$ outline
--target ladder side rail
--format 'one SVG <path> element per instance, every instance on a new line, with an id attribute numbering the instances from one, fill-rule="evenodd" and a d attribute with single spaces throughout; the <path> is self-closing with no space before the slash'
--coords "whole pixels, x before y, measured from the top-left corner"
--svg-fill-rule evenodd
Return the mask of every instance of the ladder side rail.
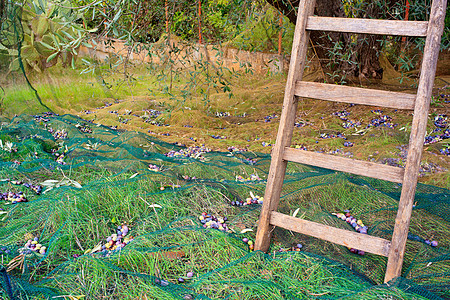
<path id="1" fill-rule="evenodd" d="M 407 238 L 417 182 L 425 135 L 429 108 L 439 52 L 440 42 L 444 27 L 445 12 L 447 5 L 447 0 L 433 0 L 430 16 L 428 31 L 425 45 L 420 77 L 415 106 L 405 171 L 401 195 L 392 238 L 390 252 L 388 258 L 385 280 L 387 282 L 396 277 L 400 276 L 402 267 Z"/>
<path id="2" fill-rule="evenodd" d="M 261 210 L 255 242 L 255 250 L 267 251 L 270 245 L 271 233 L 273 227 L 270 223 L 270 216 L 271 212 L 277 209 L 279 202 L 287 164 L 283 159 L 284 148 L 290 145 L 293 132 L 293 125 L 295 120 L 297 105 L 294 92 L 296 81 L 302 79 L 305 65 L 307 48 L 309 41 L 309 33 L 305 30 L 308 16 L 313 14 L 316 0 L 300 0 L 291 54 L 291 60 L 286 85 L 282 111 L 276 142 L 272 150 L 272 159 L 266 186 L 263 205 Z"/>

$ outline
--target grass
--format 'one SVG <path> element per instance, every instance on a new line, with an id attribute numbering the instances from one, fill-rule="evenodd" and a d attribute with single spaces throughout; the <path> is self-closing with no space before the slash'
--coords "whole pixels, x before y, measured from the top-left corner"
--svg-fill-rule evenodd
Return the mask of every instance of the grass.
<path id="1" fill-rule="evenodd" d="M 164 95 L 158 86 L 165 86 L 156 75 L 148 75 L 142 66 L 130 70 L 138 80 L 129 82 L 129 87 L 118 74 L 103 77 L 114 86 L 109 90 L 102 85 L 98 75 L 86 74 L 80 77 L 77 70 L 60 71 L 50 77 L 35 79 L 37 89 L 44 103 L 60 114 L 70 113 L 106 126 L 117 126 L 122 129 L 147 133 L 169 142 L 177 142 L 188 145 L 204 144 L 213 149 L 226 150 L 227 147 L 236 146 L 259 152 L 268 153 L 271 147 L 264 147 L 262 143 L 271 144 L 275 142 L 281 107 L 285 78 L 281 75 L 265 76 L 244 74 L 238 75 L 238 79 L 228 78 L 233 86 L 233 97 L 229 98 L 227 94 L 211 92 L 207 103 L 197 95 L 183 101 L 180 91 L 189 78 L 180 73 L 172 89 L 173 96 Z M 355 135 L 356 129 L 352 128 L 344 129 L 339 118 L 331 115 L 332 112 L 348 110 L 350 120 L 360 120 L 363 125 L 357 129 L 363 129 L 370 120 L 379 116 L 370 112 L 371 108 L 308 100 L 301 100 L 297 120 L 307 122 L 308 126 L 294 129 L 293 144 L 306 146 L 309 150 L 330 152 L 339 149 L 358 159 L 367 160 L 384 161 L 388 158 L 397 158 L 400 153 L 397 147 L 408 144 L 410 125 L 412 118 L 409 112 L 386 109 L 382 112 L 392 117 L 392 122 L 399 125 L 394 128 L 368 128 L 363 135 Z M 420 182 L 435 184 L 449 188 L 448 174 L 449 158 L 440 154 L 439 149 L 445 145 L 442 142 L 425 147 L 423 161 L 444 168 L 426 173 L 420 178 Z M 34 97 L 27 88 L 16 88 L 6 88 L 7 96 L 4 101 L 4 115 L 11 116 L 15 113 L 34 113 L 39 110 L 46 110 L 37 104 Z M 160 123 L 171 125 L 161 127 L 146 123 L 142 117 L 147 109 L 155 109 L 164 113 L 156 119 Z M 344 147 L 344 140 L 337 138 L 323 140 L 318 137 L 322 133 L 335 134 L 339 132 L 345 134 L 354 145 L 351 149 Z M 432 106 L 429 124 L 428 133 L 435 128 L 432 121 L 433 116 L 445 113 L 449 105 L 442 102 L 439 107 Z M 274 114 L 279 117 L 263 123 L 264 117 Z M 231 116 L 215 117 L 216 112 L 227 112 Z M 213 135 L 226 137 L 226 139 L 212 139 Z M 104 107 L 104 103 L 111 103 L 111 106 Z M 93 112 L 86 114 L 86 110 Z"/>
<path id="2" fill-rule="evenodd" d="M 21 273 L 25 272 L 26 282 L 21 284 L 23 297 L 42 298 L 53 295 L 83 295 L 88 299 L 167 299 L 189 297 L 201 299 L 252 299 L 339 298 L 378 299 L 382 297 L 392 299 L 420 299 L 419 295 L 399 285 L 390 287 L 373 285 L 381 282 L 385 261 L 374 255 L 354 256 L 345 248 L 287 232 L 276 231 L 270 254 L 250 252 L 242 237 L 253 240 L 260 207 L 241 207 L 229 206 L 232 199 L 248 197 L 250 191 L 261 196 L 266 182 L 236 182 L 235 176 L 256 173 L 265 179 L 270 162 L 265 155 L 245 152 L 241 154 L 207 153 L 203 161 L 192 159 L 170 159 L 162 155 L 174 146 L 135 132 L 118 133 L 107 128 L 91 126 L 93 134 L 85 134 L 73 129 L 77 119 L 66 116 L 50 119 L 47 126 L 63 126 L 70 134 L 65 143 L 70 149 L 66 165 L 57 165 L 48 151 L 57 145 L 45 132 L 44 125 L 26 118 L 20 122 L 7 125 L 3 130 L 4 139 L 19 135 L 20 139 L 16 141 L 17 153 L 0 153 L 3 160 L 0 177 L 37 183 L 50 179 L 57 180 L 68 178 L 81 184 L 81 190 L 72 185 L 57 187 L 40 196 L 34 195 L 26 188 L 2 181 L 1 190 L 24 191 L 31 201 L 14 205 L 0 204 L 5 211 L 0 229 L 0 244 L 12 251 L 12 255 L 2 255 L 6 265 L 29 238 L 39 236 L 39 241 L 49 249 L 45 256 L 32 255 L 26 258 L 24 272 L 18 266 L 9 272 L 17 284 Z M 373 186 L 378 182 L 354 184 L 344 174 L 335 174 L 289 164 L 281 211 L 301 207 L 304 218 L 339 227 L 347 226 L 329 214 L 351 206 L 354 215 L 361 216 L 375 235 L 386 236 L 392 222 L 396 200 L 381 192 L 393 190 L 393 186 Z M 433 279 L 434 273 L 446 272 L 449 268 L 446 262 L 437 263 L 438 253 L 420 243 L 408 242 L 407 264 L 413 269 L 412 279 L 419 274 L 432 275 L 421 283 L 434 284 L 446 282 L 445 278 Z M 448 248 L 448 222 L 420 209 L 416 214 L 420 221 L 413 221 L 412 232 L 438 239 L 442 251 Z M 119 224 L 128 224 L 135 239 L 122 250 L 104 257 L 101 253 L 84 254 L 115 231 Z M 228 218 L 234 234 L 203 228 L 197 218 L 203 212 Z M 305 252 L 278 252 L 278 248 L 287 248 L 299 242 L 303 243 Z M 146 168 L 147 163 L 165 165 L 165 171 L 155 173 Z M 247 155 L 258 159 L 258 164 L 251 166 L 239 161 Z M 100 145 L 97 150 L 86 148 L 86 140 L 94 138 Z M 181 285 L 177 281 L 190 270 L 195 276 Z M 141 150 L 151 142 L 153 156 L 146 156 Z M 413 263 L 414 253 L 419 253 L 425 260 Z M 437 269 L 424 267 L 429 260 L 438 264 Z M 181 175 L 195 176 L 201 180 L 184 180 Z M 180 184 L 181 188 L 160 188 L 168 184 Z M 19 158 L 23 164 L 15 166 L 9 162 Z M 28 132 L 43 137 L 39 139 L 23 134 Z M 38 164 L 36 169 L 27 168 L 29 163 Z M 243 229 L 253 229 L 245 233 L 239 233 Z"/>
<path id="3" fill-rule="evenodd" d="M 412 291 L 405 287 L 410 281 L 381 287 L 386 260 L 374 255 L 356 256 L 343 247 L 276 229 L 269 255 L 250 251 L 241 238 L 254 239 L 260 207 L 237 207 L 229 205 L 232 199 L 245 199 L 251 192 L 263 196 L 270 160 L 267 154 L 272 147 L 263 147 L 262 142 L 274 144 L 279 117 L 265 123 L 263 117 L 274 114 L 280 116 L 284 85 L 284 76 L 243 76 L 234 81 L 234 97 L 212 92 L 208 104 L 197 96 L 184 103 L 176 92 L 184 83 L 182 76 L 173 89 L 176 97 L 170 98 L 153 88 L 158 83 L 153 76 L 141 75 L 131 88 L 118 88 L 111 97 L 94 76 L 79 77 L 76 71 L 67 70 L 49 79 L 33 78 L 43 102 L 60 114 L 70 113 L 105 126 L 96 126 L 86 122 L 93 132 L 87 135 L 73 126 L 84 121 L 71 116 L 53 118 L 47 123 L 25 116 L 16 117 L 17 123 L 4 122 L 0 136 L 3 141 L 12 141 L 18 149 L 17 153 L 0 152 L 1 163 L 0 177 L 35 183 L 68 178 L 81 184 L 81 189 L 68 185 L 58 186 L 41 196 L 33 195 L 27 188 L 0 181 L 1 191 L 24 191 L 31 202 L 12 205 L 0 204 L 5 211 L 0 229 L 0 245 L 9 248 L 14 254 L 1 256 L 6 265 L 30 237 L 39 236 L 41 244 L 49 246 L 44 258 L 33 254 L 25 260 L 26 269 L 14 268 L 10 273 L 16 283 L 23 277 L 24 297 L 43 298 L 47 295 L 83 295 L 88 299 L 208 299 L 309 299 L 313 298 L 402 299 L 420 299 L 427 291 Z M 280 208 L 285 214 L 301 207 L 302 217 L 325 224 L 348 229 L 348 225 L 332 216 L 332 212 L 349 209 L 369 226 L 370 234 L 390 239 L 395 214 L 399 187 L 395 184 L 334 173 L 289 163 Z M 330 113 L 345 109 L 366 124 L 375 116 L 370 110 L 318 101 L 302 100 L 297 121 L 306 121 L 308 125 L 294 130 L 293 143 L 317 151 L 333 151 L 340 148 L 359 159 L 399 158 L 401 153 L 397 146 L 405 144 L 408 133 L 397 129 L 411 121 L 408 112 L 385 111 L 400 125 L 396 129 L 372 128 L 364 135 L 351 135 L 356 130 L 340 128 L 341 121 Z M 420 186 L 410 233 L 440 241 L 437 249 L 408 240 L 404 276 L 441 295 L 448 296 L 448 291 L 438 286 L 448 284 L 448 271 L 449 228 L 448 216 L 438 213 L 449 205 L 436 188 Z M 83 254 L 113 233 L 120 224 L 128 224 L 135 239 L 121 251 L 105 257 L 101 254 Z M 11 118 L 17 112 L 35 113 L 42 110 L 26 89 L 8 87 L 2 112 Z M 203 154 L 204 160 L 168 158 L 163 153 L 179 149 L 174 142 L 190 145 L 204 144 L 215 150 L 225 150 L 230 146 L 248 148 L 247 152 L 233 154 L 214 152 Z M 233 234 L 203 228 L 197 218 L 203 212 L 228 217 Z M 420 180 L 449 189 L 449 171 L 423 176 Z M 47 131 L 44 125 L 68 131 L 69 138 L 61 147 Z M 171 127 L 147 124 L 142 117 L 149 108 L 164 112 L 157 120 Z M 423 161 L 448 166 L 449 158 L 433 154 L 436 148 L 428 147 Z M 345 149 L 342 139 L 319 139 L 319 133 L 335 134 L 344 132 L 356 146 Z M 67 165 L 57 165 L 50 149 L 63 149 L 68 146 Z M 262 182 L 236 182 L 236 174 L 246 177 L 255 172 L 262 178 Z M 305 245 L 302 252 L 277 252 L 281 248 L 289 248 L 298 243 Z M 180 285 L 177 281 L 189 271 L 194 271 L 194 278 Z M 148 171 L 148 163 L 164 167 L 162 172 Z M 51 289 L 34 293 L 27 282 L 36 287 Z M 229 117 L 216 117 L 215 112 L 231 112 Z M 257 159 L 256 165 L 246 163 L 245 158 Z M 213 139 L 210 135 L 224 135 L 227 139 Z M 166 188 L 171 184 L 180 184 L 181 188 Z M 199 180 L 187 180 L 182 176 L 197 177 Z M 126 131 L 110 129 L 106 126 L 115 126 Z M 99 109 L 106 101 L 113 105 Z M 127 125 L 118 121 L 129 118 Z M 440 106 L 433 113 L 444 112 Z M 13 164 L 12 160 L 19 160 L 21 165 Z M 121 78 L 112 76 L 110 82 Z M 254 230 L 240 234 L 243 229 Z"/>

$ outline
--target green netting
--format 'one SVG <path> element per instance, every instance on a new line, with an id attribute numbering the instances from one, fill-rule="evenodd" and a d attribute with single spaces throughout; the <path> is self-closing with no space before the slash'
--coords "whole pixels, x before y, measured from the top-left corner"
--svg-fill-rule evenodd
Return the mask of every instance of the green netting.
<path id="1" fill-rule="evenodd" d="M 242 151 L 216 152 L 200 147 L 194 149 L 162 142 L 145 134 L 118 130 L 88 122 L 71 115 L 58 116 L 49 113 L 37 116 L 22 115 L 11 119 L 1 118 L 0 147 L 0 191 L 4 196 L 0 201 L 0 238 L 1 264 L 9 271 L 2 271 L 0 295 L 4 298 L 23 299 L 110 299 L 414 299 L 438 299 L 450 297 L 449 205 L 450 193 L 445 189 L 418 184 L 402 277 L 382 285 L 387 258 L 370 254 L 358 255 L 343 247 L 285 230 L 275 230 L 270 251 L 266 254 L 251 251 L 244 237 L 253 242 L 260 210 L 260 204 L 233 206 L 236 201 L 246 201 L 250 194 L 263 197 L 270 161 L 270 155 Z M 348 210 L 368 227 L 369 234 L 390 239 L 401 189 L 398 184 L 289 163 L 279 211 L 290 214 L 299 208 L 297 217 L 350 230 L 351 226 L 332 214 Z M 110 235 L 123 225 L 128 225 L 130 242 L 115 251 L 101 250 Z M 204 227 L 198 218 L 202 213 L 228 219 L 229 232 Z M 46 249 L 41 253 L 23 247 L 28 241 L 34 239 Z M 299 243 L 303 245 L 300 251 L 290 251 Z M 438 242 L 437 248 L 427 244 L 428 240 Z M 17 198 L 5 196 L 7 192 L 15 193 Z M 37 194 L 39 184 L 44 190 Z"/>
<path id="2" fill-rule="evenodd" d="M 23 115 L 10 119 L 0 116 L 0 296 L 4 299 L 309 299 L 450 299 L 450 237 L 450 192 L 445 189 L 418 184 L 402 276 L 382 285 L 387 258 L 370 254 L 358 255 L 343 247 L 285 230 L 275 229 L 270 250 L 267 254 L 251 251 L 247 239 L 253 242 L 261 205 L 231 205 L 244 202 L 250 196 L 263 196 L 270 163 L 270 155 L 243 151 L 215 152 L 201 146 L 192 148 L 166 143 L 141 133 L 122 131 L 88 122 L 71 115 L 58 116 L 50 113 L 37 116 Z M 391 239 L 401 188 L 398 184 L 289 163 L 280 206 L 281 212 L 324 224 L 351 230 L 352 226 L 332 215 L 347 210 L 368 227 L 368 234 Z M 24 60 L 29 68 L 35 61 L 48 62 L 48 49 L 23 47 L 25 29 L 22 25 L 23 3 L 0 0 L 0 69 L 13 70 L 10 75 L 29 85 L 35 92 L 30 104 L 37 99 L 40 104 L 39 111 L 48 110 L 26 76 Z M 225 218 L 229 230 L 207 228 L 198 220 L 202 213 Z M 106 246 L 111 235 L 128 225 L 127 244 L 113 250 Z M 33 251 L 31 243 L 35 238 L 41 250 Z M 430 246 L 430 241 L 438 241 L 437 247 Z M 35 7 L 39 12 L 44 4 Z"/>

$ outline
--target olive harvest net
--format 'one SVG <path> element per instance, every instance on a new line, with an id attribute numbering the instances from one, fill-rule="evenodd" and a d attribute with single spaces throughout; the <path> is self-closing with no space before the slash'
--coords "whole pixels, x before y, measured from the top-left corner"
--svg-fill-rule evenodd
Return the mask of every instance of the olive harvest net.
<path id="1" fill-rule="evenodd" d="M 344 247 L 289 231 L 275 228 L 269 253 L 252 250 L 271 159 L 269 154 L 256 153 L 233 147 L 227 152 L 218 152 L 201 145 L 188 147 L 180 144 L 171 144 L 142 133 L 121 130 L 87 121 L 72 115 L 58 115 L 49 112 L 35 115 L 21 115 L 10 118 L 0 116 L 0 298 L 5 299 L 450 299 L 450 190 L 418 184 L 401 277 L 383 285 L 387 258 Z M 343 229 L 364 231 L 373 236 L 391 239 L 402 185 L 324 169 L 288 163 L 279 212 Z M 0 70 L 16 64 L 17 74 L 32 87 L 26 76 L 23 59 L 24 29 L 21 24 L 22 9 L 13 2 L 0 0 Z M 38 66 L 33 61 L 50 62 L 42 58 L 48 49 L 35 47 L 36 53 L 29 53 L 28 67 Z M 30 102 L 38 101 L 42 112 L 48 110 L 36 92 Z M 0 113 L 2 108 L 2 95 L 0 90 Z"/>
<path id="2" fill-rule="evenodd" d="M 270 250 L 267 254 L 251 250 L 270 163 L 270 155 L 232 149 L 228 152 L 215 152 L 203 147 L 187 147 L 162 142 L 145 134 L 120 130 L 88 122 L 74 116 L 47 113 L 33 116 L 24 115 L 9 119 L 1 118 L 0 147 L 1 168 L 0 175 L 1 200 L 0 252 L 2 267 L 0 295 L 7 299 L 83 299 L 220 299 L 335 299 L 339 298 L 372 299 L 444 299 L 450 297 L 449 205 L 450 193 L 445 189 L 419 184 L 408 239 L 402 277 L 382 285 L 386 262 L 384 257 L 351 251 L 347 248 L 284 230 L 275 230 Z M 398 184 L 289 163 L 279 211 L 297 215 L 298 217 L 354 231 L 352 225 L 333 215 L 346 210 L 364 225 L 370 235 L 386 238 L 391 237 L 400 191 Z"/>

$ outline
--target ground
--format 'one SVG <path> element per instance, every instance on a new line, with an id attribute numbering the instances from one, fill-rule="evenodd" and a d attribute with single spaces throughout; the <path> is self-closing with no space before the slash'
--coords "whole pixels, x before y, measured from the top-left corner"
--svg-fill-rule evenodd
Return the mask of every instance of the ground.
<path id="1" fill-rule="evenodd" d="M 27 262 L 32 284 L 56 289 L 66 295 L 84 295 L 88 298 L 133 299 L 140 297 L 167 299 L 174 296 L 205 295 L 213 299 L 252 299 L 267 295 L 265 299 L 278 299 L 292 295 L 308 298 L 320 296 L 376 299 L 384 296 L 396 299 L 418 298 L 407 289 L 413 282 L 439 294 L 448 295 L 444 287 L 448 280 L 439 276 L 448 270 L 448 219 L 446 190 L 419 184 L 408 240 L 403 277 L 410 282 L 379 286 L 383 279 L 385 259 L 371 254 L 359 255 L 344 247 L 283 230 L 276 229 L 269 255 L 251 251 L 249 241 L 254 241 L 260 204 L 238 205 L 236 200 L 263 195 L 270 162 L 268 154 L 275 139 L 281 110 L 285 76 L 256 74 L 239 77 L 233 81 L 233 98 L 220 92 L 211 93 L 208 102 L 196 97 L 182 101 L 176 92 L 184 82 L 174 82 L 174 98 L 155 92 L 155 78 L 143 76 L 130 86 L 109 94 L 99 86 L 95 77 L 81 78 L 75 73 L 45 78 L 36 85 L 44 104 L 63 116 L 19 116 L 12 122 L 4 122 L 2 140 L 11 139 L 19 149 L 17 153 L 1 152 L 6 157 L 22 157 L 23 161 L 4 160 L 0 175 L 3 191 L 25 192 L 30 201 L 13 204 L 2 203 L 3 224 L 0 229 L 0 242 L 15 281 L 23 271 L 20 251 L 29 239 L 36 238 L 47 250 L 45 258 L 32 256 Z M 300 100 L 294 137 L 294 146 L 395 165 L 404 164 L 411 112 L 387 110 L 309 100 Z M 400 189 L 399 185 L 370 179 L 289 164 L 279 211 L 317 222 L 349 230 L 355 229 L 332 214 L 348 210 L 367 226 L 371 235 L 390 239 Z M 448 186 L 448 156 L 437 152 L 446 144 L 445 140 L 425 146 L 424 166 L 431 170 L 419 179 L 437 186 Z M 5 99 L 4 113 L 44 111 L 33 94 L 16 86 L 6 89 L 15 100 Z M 449 105 L 446 89 L 436 90 L 429 122 L 429 134 L 440 125 L 446 126 L 443 114 L 447 114 Z M 135 239 L 120 252 L 109 244 L 107 238 L 126 224 Z M 204 145 L 221 153 L 205 151 L 199 155 L 171 157 L 170 153 L 184 151 L 173 144 Z M 202 221 L 210 214 L 224 220 L 235 231 L 231 233 L 203 226 Z M 17 179 L 44 186 L 45 194 L 35 196 L 25 185 L 17 183 Z M 64 149 L 68 146 L 67 156 L 61 160 Z M 193 279 L 186 278 L 189 271 L 194 273 Z M 24 291 L 31 294 L 33 285 Z M 93 124 L 71 115 L 77 115 Z"/>
<path id="2" fill-rule="evenodd" d="M 285 75 L 244 74 L 231 81 L 233 96 L 220 92 L 211 92 L 207 101 L 195 96 L 189 99 L 183 99 L 176 95 L 176 90 L 183 86 L 182 79 L 174 82 L 173 97 L 154 92 L 158 83 L 151 76 L 138 74 L 138 81 L 127 87 L 124 83 L 112 97 L 104 97 L 109 94 L 98 88 L 98 81 L 91 77 L 74 80 L 73 76 L 56 75 L 40 81 L 37 87 L 46 104 L 60 114 L 70 113 L 87 120 L 109 126 L 115 126 L 119 129 L 144 132 L 168 142 L 189 145 L 204 144 L 212 149 L 224 151 L 229 147 L 235 147 L 257 152 L 269 153 L 275 142 L 284 93 Z M 299 101 L 299 105 L 293 139 L 293 145 L 311 150 L 398 166 L 404 166 L 412 116 L 411 112 L 358 105 L 341 104 L 332 102 L 304 99 Z M 420 182 L 450 188 L 450 159 L 447 140 L 435 139 L 425 145 L 422 161 Z M 428 136 L 442 135 L 448 127 L 445 119 L 450 110 L 448 77 L 442 76 L 437 78 L 431 104 L 427 132 Z M 405 84 L 389 85 L 374 82 L 369 88 L 414 92 L 412 88 Z M 435 127 L 435 118 L 440 118 L 443 128 Z"/>

